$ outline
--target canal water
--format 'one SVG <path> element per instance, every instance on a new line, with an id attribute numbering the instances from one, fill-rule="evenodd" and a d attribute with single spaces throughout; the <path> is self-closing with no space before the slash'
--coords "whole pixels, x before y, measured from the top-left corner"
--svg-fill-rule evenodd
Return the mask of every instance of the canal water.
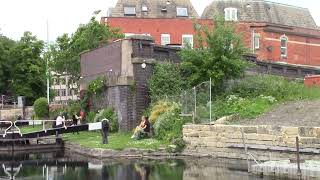
<path id="1" fill-rule="evenodd" d="M 66 154 L 62 152 L 54 153 L 28 154 L 4 155 L 0 156 L 0 179 L 21 179 L 44 180 L 248 180 L 264 180 L 269 178 L 261 178 L 256 176 L 250 175 L 246 172 L 246 161 L 214 159 L 155 159 L 109 159 L 105 160 L 87 159 L 80 156 Z"/>

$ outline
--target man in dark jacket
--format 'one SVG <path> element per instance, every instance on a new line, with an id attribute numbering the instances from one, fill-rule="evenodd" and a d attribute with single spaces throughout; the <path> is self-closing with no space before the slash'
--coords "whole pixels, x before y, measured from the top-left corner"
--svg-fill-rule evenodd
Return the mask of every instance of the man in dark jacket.
<path id="1" fill-rule="evenodd" d="M 103 119 L 101 123 L 102 129 L 102 143 L 104 144 L 108 144 L 108 136 L 110 127 L 109 120 L 105 119 Z"/>

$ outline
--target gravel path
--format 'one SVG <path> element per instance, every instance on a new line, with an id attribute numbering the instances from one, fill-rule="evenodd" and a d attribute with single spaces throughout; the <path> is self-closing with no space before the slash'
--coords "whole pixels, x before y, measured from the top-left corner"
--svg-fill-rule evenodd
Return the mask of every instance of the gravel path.
<path id="1" fill-rule="evenodd" d="M 268 112 L 254 120 L 242 120 L 238 122 L 234 122 L 234 124 L 251 125 L 268 125 L 291 126 L 313 126 L 320 127 L 320 99 L 315 101 L 304 101 L 292 102 L 285 104 L 280 105 L 272 110 L 273 111 Z"/>

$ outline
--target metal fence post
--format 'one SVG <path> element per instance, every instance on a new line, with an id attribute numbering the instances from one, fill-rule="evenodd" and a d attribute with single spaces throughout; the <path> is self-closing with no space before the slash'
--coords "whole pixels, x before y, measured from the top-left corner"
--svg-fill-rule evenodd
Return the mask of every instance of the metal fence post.
<path id="1" fill-rule="evenodd" d="M 197 108 L 196 110 L 197 102 L 196 91 L 196 87 L 192 88 L 194 89 L 194 119 L 196 119 L 197 113 Z"/>
<path id="2" fill-rule="evenodd" d="M 212 86 L 212 80 L 210 76 L 210 80 L 209 87 L 210 85 L 209 89 L 210 93 L 209 91 L 209 97 L 210 95 L 209 99 L 210 101 L 209 105 L 210 111 L 209 109 L 210 113 L 210 125 L 212 121 L 212 88 L 211 90 Z"/>
<path id="3" fill-rule="evenodd" d="M 299 178 L 300 179 L 301 179 L 302 173 L 301 174 L 300 161 L 300 157 L 299 150 L 300 152 L 299 143 L 299 138 L 297 135 L 296 140 L 296 146 L 297 154 L 296 152 L 297 158 L 297 174 Z"/>

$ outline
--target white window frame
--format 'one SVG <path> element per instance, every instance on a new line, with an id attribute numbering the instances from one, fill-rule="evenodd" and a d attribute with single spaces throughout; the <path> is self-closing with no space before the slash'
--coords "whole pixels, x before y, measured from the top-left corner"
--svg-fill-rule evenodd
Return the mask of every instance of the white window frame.
<path id="1" fill-rule="evenodd" d="M 260 34 L 258 33 L 254 33 L 253 43 L 254 47 L 253 45 L 254 50 L 259 50 L 260 48 Z"/>
<path id="2" fill-rule="evenodd" d="M 124 33 L 126 39 L 127 38 L 129 37 L 137 34 L 134 33 Z"/>
<path id="3" fill-rule="evenodd" d="M 144 4 L 143 4 L 141 8 L 142 12 L 148 12 L 148 6 Z"/>
<path id="4" fill-rule="evenodd" d="M 286 58 L 288 55 L 288 42 L 289 40 L 287 36 L 285 35 L 284 35 L 280 37 L 280 51 L 281 57 Z M 284 39 L 285 43 L 285 46 L 282 46 L 282 42 Z M 283 51 L 282 52 L 283 48 L 285 50 L 285 54 L 282 53 Z"/>
<path id="5" fill-rule="evenodd" d="M 184 7 L 177 7 L 176 10 L 176 16 L 179 17 L 188 17 L 188 8 Z M 184 13 L 181 13 L 182 12 Z"/>
<path id="6" fill-rule="evenodd" d="M 135 16 L 136 14 L 136 8 L 132 6 L 124 6 L 124 10 L 123 8 L 124 12 L 124 15 L 127 16 Z M 132 10 L 133 10 L 132 14 L 131 11 Z M 129 11 L 130 13 L 127 12 Z M 131 10 L 129 10 L 130 8 Z"/>
<path id="7" fill-rule="evenodd" d="M 225 21 L 238 21 L 238 9 L 236 8 L 226 8 L 224 9 L 225 15 Z"/>
<path id="8" fill-rule="evenodd" d="M 181 41 L 182 47 L 186 47 L 188 45 L 184 44 L 184 39 L 187 38 L 191 38 L 190 47 L 193 48 L 193 35 L 189 34 L 186 34 L 182 35 L 182 43 Z"/>
<path id="9" fill-rule="evenodd" d="M 171 35 L 169 34 L 161 34 L 161 45 L 164 45 L 171 44 Z M 166 40 L 163 39 L 167 38 L 166 39 Z"/>

